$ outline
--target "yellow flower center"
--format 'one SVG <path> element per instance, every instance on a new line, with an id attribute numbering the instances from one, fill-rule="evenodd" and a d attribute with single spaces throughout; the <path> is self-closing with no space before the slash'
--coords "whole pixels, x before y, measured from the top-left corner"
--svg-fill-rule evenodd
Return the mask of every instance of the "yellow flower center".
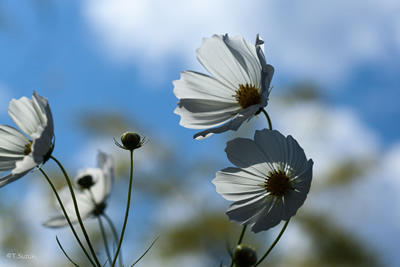
<path id="1" fill-rule="evenodd" d="M 287 190 L 291 189 L 290 188 L 289 178 L 285 172 L 280 170 L 278 171 L 274 170 L 273 172 L 269 173 L 268 177 L 265 182 L 264 186 L 265 188 L 271 195 L 276 196 L 283 196 Z"/>
<path id="2" fill-rule="evenodd" d="M 24 155 L 26 155 L 30 154 L 32 150 L 31 149 L 32 141 L 28 141 L 30 142 L 26 144 L 25 145 Z"/>
<path id="3" fill-rule="evenodd" d="M 238 102 L 243 109 L 247 108 L 253 105 L 260 104 L 261 102 L 261 97 L 259 91 L 259 89 L 254 86 L 255 85 L 245 83 L 247 85 L 239 84 L 239 89 L 235 91 L 236 93 L 235 97 Z"/>

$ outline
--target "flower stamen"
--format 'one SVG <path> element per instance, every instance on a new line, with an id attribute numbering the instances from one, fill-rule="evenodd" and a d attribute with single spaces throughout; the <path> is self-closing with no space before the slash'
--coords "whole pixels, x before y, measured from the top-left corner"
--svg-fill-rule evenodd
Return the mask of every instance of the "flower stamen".
<path id="1" fill-rule="evenodd" d="M 247 108 L 253 105 L 260 104 L 261 102 L 261 96 L 258 88 L 251 84 L 246 83 L 246 85 L 240 84 L 239 85 L 239 89 L 235 91 L 236 93 L 235 97 L 237 101 L 243 109 Z"/>
<path id="2" fill-rule="evenodd" d="M 32 144 L 32 141 L 29 141 L 29 143 L 25 144 L 24 155 L 28 155 L 32 152 L 31 148 Z"/>
<path id="3" fill-rule="evenodd" d="M 284 195 L 290 188 L 289 178 L 285 172 L 281 170 L 277 171 L 275 170 L 269 174 L 266 179 L 264 185 L 265 188 L 271 195 L 280 197 Z"/>

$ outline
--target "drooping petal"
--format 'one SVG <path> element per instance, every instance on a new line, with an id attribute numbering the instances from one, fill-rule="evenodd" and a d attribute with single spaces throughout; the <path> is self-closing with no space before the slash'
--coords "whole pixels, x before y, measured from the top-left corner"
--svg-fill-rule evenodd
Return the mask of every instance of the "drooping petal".
<path id="1" fill-rule="evenodd" d="M 220 125 L 228 121 L 232 118 L 232 114 L 236 114 L 238 111 L 238 107 L 229 103 L 210 100 L 196 99 L 181 99 L 178 103 L 178 107 L 174 110 L 175 114 L 181 115 L 180 125 L 181 125 L 187 128 L 196 129 L 201 129 L 213 127 Z"/>
<path id="2" fill-rule="evenodd" d="M 0 187 L 2 187 L 10 183 L 19 179 L 28 173 L 31 170 L 25 170 L 24 172 L 16 173 L 18 174 L 10 173 L 0 178 Z"/>
<path id="3" fill-rule="evenodd" d="M 227 131 L 230 130 L 236 131 L 241 125 L 243 122 L 247 121 L 256 114 L 259 109 L 259 105 L 253 105 L 243 110 L 239 113 L 234 116 L 231 120 L 224 124 L 218 127 L 205 130 L 194 135 L 195 140 L 201 140 L 206 138 L 214 134 L 222 133 Z"/>
<path id="4" fill-rule="evenodd" d="M 89 192 L 77 191 L 76 190 L 75 195 L 78 206 L 79 212 L 82 220 L 88 218 L 94 208 L 94 205 L 90 198 Z M 70 193 L 69 188 L 66 187 L 59 191 L 59 195 L 67 214 L 72 224 L 78 222 L 78 218 L 75 209 L 73 201 Z M 46 221 L 43 225 L 47 227 L 62 227 L 68 225 L 68 222 L 64 215 L 58 215 Z M 59 205 L 58 201 L 56 205 Z"/>

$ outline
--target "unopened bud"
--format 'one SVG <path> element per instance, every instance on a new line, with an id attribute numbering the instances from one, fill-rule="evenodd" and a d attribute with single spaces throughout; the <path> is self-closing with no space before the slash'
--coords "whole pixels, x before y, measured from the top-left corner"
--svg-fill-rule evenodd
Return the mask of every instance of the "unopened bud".
<path id="1" fill-rule="evenodd" d="M 125 132 L 121 137 L 121 141 L 122 145 L 115 141 L 116 145 L 120 147 L 121 148 L 132 151 L 139 148 L 144 145 L 145 141 L 146 143 L 145 139 L 141 139 L 140 135 L 134 132 Z"/>
<path id="2" fill-rule="evenodd" d="M 257 256 L 255 250 L 255 248 L 251 246 L 243 244 L 240 244 L 236 246 L 233 256 L 233 261 L 235 262 L 235 266 L 238 267 L 250 267 L 257 263 Z"/>

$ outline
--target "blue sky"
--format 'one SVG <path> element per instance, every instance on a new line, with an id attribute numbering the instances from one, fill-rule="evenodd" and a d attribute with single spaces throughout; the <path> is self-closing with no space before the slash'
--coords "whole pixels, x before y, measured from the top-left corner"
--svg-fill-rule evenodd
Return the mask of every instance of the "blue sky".
<path id="1" fill-rule="evenodd" d="M 94 161 L 94 156 L 82 161 L 87 154 L 94 155 L 96 150 L 80 156 L 80 149 L 99 145 L 80 129 L 77 119 L 82 112 L 108 111 L 126 114 L 148 131 L 144 135 L 177 144 L 183 154 L 190 154 L 184 149 L 190 145 L 194 153 L 204 153 L 223 140 L 219 135 L 199 143 L 191 139 L 195 131 L 179 127 L 179 117 L 173 113 L 177 100 L 173 94 L 172 81 L 178 79 L 180 71 L 189 69 L 204 72 L 203 67 L 197 62 L 195 51 L 201 44 L 202 38 L 218 34 L 243 35 L 248 41 L 254 42 L 257 32 L 264 38 L 267 61 L 275 67 L 271 100 L 285 88 L 298 82 L 311 82 L 320 87 L 326 106 L 280 108 L 271 103 L 271 113 L 282 119 L 276 124 L 286 134 L 297 134 L 311 155 L 324 155 L 321 151 L 330 154 L 318 161 L 323 162 L 316 173 L 324 173 L 330 161 L 338 162 L 341 157 L 379 154 L 382 161 L 380 166 L 388 166 L 385 159 L 396 162 L 400 157 L 399 145 L 400 135 L 398 99 L 400 95 L 400 17 L 400 3 L 394 0 L 372 1 L 350 1 L 341 0 L 329 3 L 313 1 L 281 1 L 277 2 L 257 0 L 243 1 L 161 1 L 95 0 L 73 1 L 16 1 L 8 0 L 0 2 L 0 123 L 12 124 L 7 113 L 8 102 L 13 98 L 30 97 L 33 89 L 49 99 L 55 120 L 57 141 L 55 153 L 70 160 L 71 165 Z M 317 114 L 331 122 L 325 141 L 316 146 L 309 141 L 310 129 L 307 120 L 319 120 Z M 399 174 L 397 169 L 390 169 L 390 178 Z M 298 115 L 298 111 L 303 111 L 309 117 Z M 340 114 L 339 118 L 330 118 L 332 114 Z M 322 148 L 331 140 L 333 145 Z M 389 179 L 388 184 L 397 184 Z M 122 133 L 114 133 L 117 138 Z M 353 145 L 343 145 L 347 141 Z"/>

